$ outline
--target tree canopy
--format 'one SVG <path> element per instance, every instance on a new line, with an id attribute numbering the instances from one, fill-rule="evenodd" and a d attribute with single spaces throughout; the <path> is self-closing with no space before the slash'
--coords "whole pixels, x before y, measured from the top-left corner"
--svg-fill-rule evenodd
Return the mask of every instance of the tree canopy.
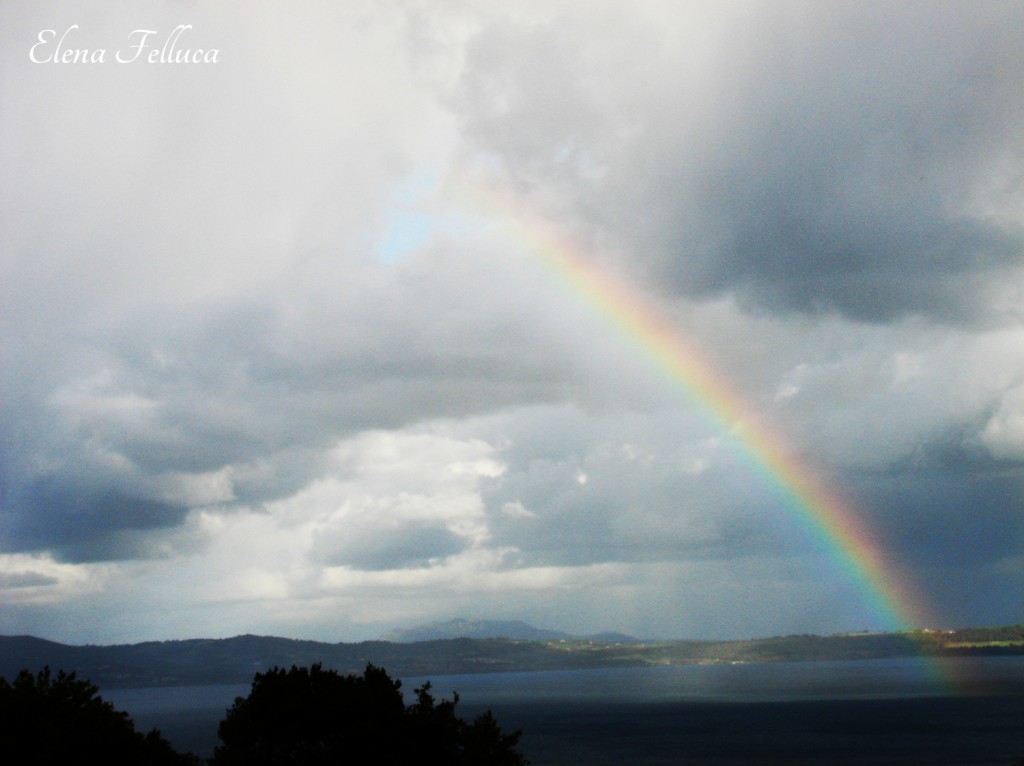
<path id="1" fill-rule="evenodd" d="M 343 676 L 316 663 L 309 668 L 292 666 L 289 670 L 275 668 L 255 676 L 249 696 L 237 698 L 220 725 L 218 735 L 224 744 L 216 749 L 214 766 L 276 766 L 280 764 L 404 766 L 411 763 L 450 764 L 454 766 L 522 766 L 529 762 L 515 749 L 521 732 L 505 734 L 489 711 L 468 723 L 456 716 L 457 694 L 450 700 L 437 700 L 431 693 L 429 683 L 415 690 L 415 702 L 406 706 L 399 680 L 391 678 L 383 669 L 369 664 L 362 675 Z"/>
<path id="2" fill-rule="evenodd" d="M 137 731 L 127 713 L 116 710 L 98 695 L 98 687 L 62 670 L 54 677 L 48 666 L 37 674 L 22 669 L 11 684 L 0 676 L 0 750 L 7 763 L 40 766 L 99 763 L 109 766 L 181 766 L 200 763 L 194 756 L 177 754 L 155 729 L 145 735 Z"/>

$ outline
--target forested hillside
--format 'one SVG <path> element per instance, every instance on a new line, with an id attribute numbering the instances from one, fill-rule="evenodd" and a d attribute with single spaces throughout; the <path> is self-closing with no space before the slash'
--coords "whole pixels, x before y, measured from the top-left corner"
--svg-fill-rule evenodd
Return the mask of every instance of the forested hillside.
<path id="1" fill-rule="evenodd" d="M 74 671 L 105 688 L 249 682 L 254 673 L 274 667 L 302 666 L 320 662 L 343 673 L 358 673 L 369 663 L 387 667 L 399 676 L 678 664 L 868 659 L 926 654 L 1003 653 L 1024 654 L 1024 625 L 906 633 L 865 633 L 824 636 L 802 635 L 735 641 L 604 642 L 588 639 L 527 640 L 462 638 L 404 643 L 373 641 L 357 643 L 328 643 L 248 635 L 225 639 L 200 639 L 107 646 L 72 646 L 27 636 L 0 637 L 0 677 L 13 678 L 21 669 L 58 668 Z"/>

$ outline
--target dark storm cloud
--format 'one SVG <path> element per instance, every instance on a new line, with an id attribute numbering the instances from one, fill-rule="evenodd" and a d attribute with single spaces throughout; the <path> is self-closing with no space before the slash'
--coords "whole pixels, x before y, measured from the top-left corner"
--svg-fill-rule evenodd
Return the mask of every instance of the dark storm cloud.
<path id="1" fill-rule="evenodd" d="M 66 475 L 54 475 L 35 480 L 29 487 L 19 488 L 6 514 L 11 519 L 5 523 L 4 552 L 47 549 L 55 551 L 62 560 L 73 562 L 81 562 L 124 559 L 147 555 L 142 544 L 121 533 L 172 527 L 180 522 L 187 509 L 117 490 L 114 481 L 107 487 L 101 481 L 88 484 Z"/>
<path id="2" fill-rule="evenodd" d="M 957 14 L 930 24 L 917 13 L 899 14 L 881 27 L 862 8 L 776 20 L 766 28 L 771 38 L 754 41 L 748 54 L 758 65 L 720 83 L 735 102 L 708 167 L 696 168 L 702 210 L 707 214 L 716 244 L 709 249 L 694 243 L 708 259 L 692 281 L 685 269 L 677 274 L 678 285 L 702 291 L 734 290 L 757 305 L 784 310 L 839 312 L 860 320 L 885 321 L 913 312 L 955 322 L 988 308 L 978 304 L 978 278 L 987 279 L 1007 265 L 1021 265 L 1024 251 L 1020 227 L 968 208 L 973 183 L 1022 146 L 1012 127 L 1022 115 L 1010 94 L 1021 85 L 1024 69 L 1020 44 L 993 51 L 991 41 L 1009 19 L 976 23 Z"/>
<path id="3" fill-rule="evenodd" d="M 1024 474 L 1019 465 L 997 462 L 976 453 L 969 455 L 947 453 L 947 459 L 940 462 L 926 461 L 894 466 L 883 472 L 854 477 L 861 494 L 865 514 L 891 550 L 898 551 L 901 560 L 924 566 L 968 569 L 988 566 L 1024 556 Z"/>
<path id="4" fill-rule="evenodd" d="M 1020 606 L 1020 567 L 1024 557 L 1024 475 L 1019 466 L 972 460 L 944 465 L 901 466 L 879 475 L 857 477 L 853 482 L 858 488 L 861 509 L 892 559 L 899 562 L 928 597 L 936 619 L 949 626 L 991 623 L 993 615 L 1005 615 L 1004 620 L 1016 619 Z"/>
<path id="5" fill-rule="evenodd" d="M 860 321 L 885 322 L 912 314 L 954 324 L 996 318 L 1013 307 L 991 305 L 993 287 L 1024 262 L 1024 229 L 1012 209 L 1020 194 L 1024 140 L 1018 128 L 1024 115 L 1024 12 L 1011 5 L 986 5 L 984 15 L 961 3 L 908 3 L 893 7 L 870 3 L 775 3 L 742 7 L 713 44 L 719 46 L 709 59 L 689 53 L 708 41 L 621 24 L 622 38 L 568 32 L 569 22 L 498 27 L 482 32 L 462 90 L 469 128 L 520 185 L 529 189 L 541 182 L 564 192 L 550 204 L 553 214 L 575 209 L 591 229 L 609 231 L 619 249 L 645 262 L 654 281 L 677 294 L 701 297 L 730 294 L 752 311 L 840 314 Z M 523 70 L 508 66 L 527 51 L 534 65 Z M 537 129 L 548 118 L 558 129 Z"/>
<path id="6" fill-rule="evenodd" d="M 562 354 L 560 333 L 551 331 L 543 314 L 522 311 L 531 296 L 515 275 L 480 267 L 471 251 L 396 268 L 350 263 L 296 302 L 286 288 L 283 296 L 192 306 L 188 312 L 134 311 L 120 321 L 82 330 L 58 343 L 42 339 L 35 351 L 53 354 L 52 372 L 33 378 L 41 357 L 14 365 L 24 377 L 17 391 L 24 407 L 7 412 L 8 497 L 19 499 L 6 510 L 12 521 L 5 544 L 9 551 L 51 549 L 77 561 L 148 554 L 145 546 L 135 549 L 118 539 L 117 530 L 180 524 L 192 507 L 229 501 L 263 504 L 293 493 L 324 471 L 324 455 L 340 438 L 371 428 L 398 428 L 427 418 L 453 416 L 561 394 L 572 368 Z M 230 489 L 206 501 L 182 490 L 168 502 L 167 476 L 196 480 L 206 473 L 229 470 Z M 38 465 L 57 466 L 40 475 Z"/>

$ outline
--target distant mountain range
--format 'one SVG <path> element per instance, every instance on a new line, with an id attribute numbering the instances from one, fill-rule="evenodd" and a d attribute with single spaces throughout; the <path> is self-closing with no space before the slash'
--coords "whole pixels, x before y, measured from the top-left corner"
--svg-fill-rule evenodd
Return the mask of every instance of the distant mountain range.
<path id="1" fill-rule="evenodd" d="M 381 640 L 397 643 L 410 643 L 424 641 L 454 639 L 459 638 L 486 639 L 497 638 L 532 641 L 577 640 L 608 644 L 637 644 L 642 643 L 641 639 L 620 633 L 608 632 L 586 635 L 576 635 L 563 632 L 538 628 L 519 620 L 511 621 L 477 620 L 457 618 L 446 621 L 430 623 L 407 629 L 395 629 L 381 637 Z"/>
<path id="2" fill-rule="evenodd" d="M 926 655 L 996 654 L 1024 654 L 1024 625 L 906 633 L 869 633 L 822 636 L 804 635 L 737 641 L 676 641 L 641 643 L 614 633 L 612 642 L 593 637 L 566 637 L 516 622 L 462 621 L 439 624 L 447 631 L 544 635 L 545 639 L 472 637 L 442 638 L 404 643 L 393 641 L 330 643 L 248 635 L 225 639 L 197 639 L 108 646 L 68 645 L 29 636 L 0 636 L 0 676 L 11 680 L 22 669 L 37 671 L 45 666 L 74 672 L 103 688 L 251 683 L 254 674 L 274 667 L 307 666 L 318 662 L 344 673 L 359 673 L 371 662 L 399 678 L 475 673 L 658 665 L 861 659 Z M 396 636 L 412 636 L 415 631 L 395 632 Z M 425 633 L 442 627 L 422 626 Z"/>

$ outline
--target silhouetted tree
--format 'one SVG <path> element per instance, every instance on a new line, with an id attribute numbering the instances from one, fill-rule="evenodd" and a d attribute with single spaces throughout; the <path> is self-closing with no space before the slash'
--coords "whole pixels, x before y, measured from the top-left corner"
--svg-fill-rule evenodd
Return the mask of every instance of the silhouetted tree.
<path id="1" fill-rule="evenodd" d="M 54 678 L 48 666 L 36 675 L 23 669 L 11 684 L 0 676 L 0 752 L 6 763 L 39 766 L 75 764 L 103 764 L 107 766 L 191 766 L 201 763 L 195 756 L 177 754 L 155 729 L 144 735 L 136 730 L 127 713 L 117 710 L 98 695 L 98 687 L 62 670 Z"/>
<path id="2" fill-rule="evenodd" d="M 489 711 L 469 724 L 456 716 L 457 694 L 450 700 L 435 700 L 428 684 L 415 690 L 416 701 L 406 707 L 401 691 L 401 681 L 390 678 L 384 670 L 369 664 L 362 675 L 342 676 L 317 664 L 309 668 L 274 669 L 256 674 L 249 697 L 236 699 L 217 731 L 223 745 L 217 748 L 212 764 L 220 766 L 276 766 L 283 764 L 323 765 L 328 764 L 395 766 L 419 763 L 458 766 L 522 766 L 528 763 L 515 748 L 521 733 L 504 734 Z"/>

